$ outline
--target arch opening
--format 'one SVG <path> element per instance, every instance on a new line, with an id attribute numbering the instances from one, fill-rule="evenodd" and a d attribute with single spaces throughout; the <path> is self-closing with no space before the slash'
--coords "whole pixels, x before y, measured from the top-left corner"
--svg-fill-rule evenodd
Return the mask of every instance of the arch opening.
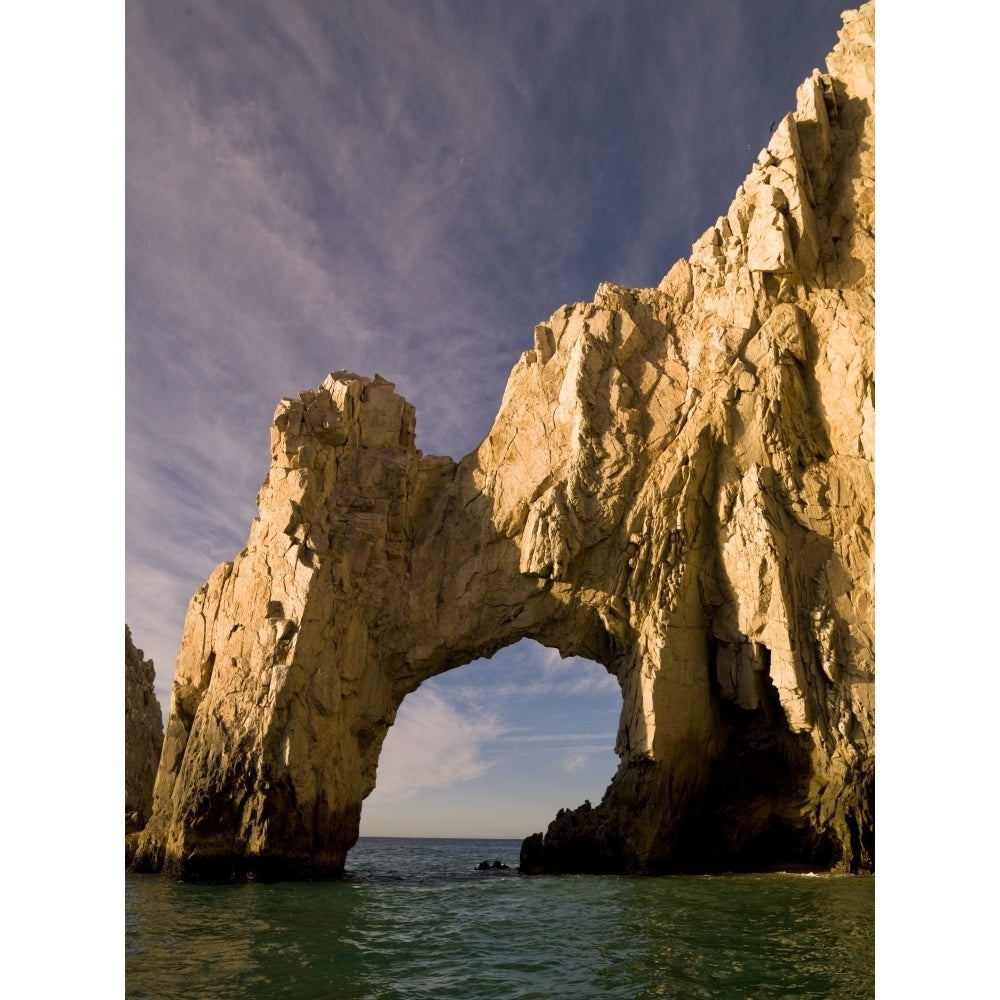
<path id="1" fill-rule="evenodd" d="M 489 658 L 476 660 L 431 678 L 405 698 L 381 749 L 375 788 L 362 805 L 360 836 L 453 837 L 520 839 L 546 828 L 559 809 L 599 802 L 619 765 L 615 747 L 623 700 L 617 679 L 597 662 L 576 656 L 563 659 L 558 651 L 526 638 Z"/>

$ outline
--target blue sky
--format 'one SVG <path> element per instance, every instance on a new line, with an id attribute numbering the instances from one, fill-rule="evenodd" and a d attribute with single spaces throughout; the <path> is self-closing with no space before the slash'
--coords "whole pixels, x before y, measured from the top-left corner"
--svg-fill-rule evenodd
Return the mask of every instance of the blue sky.
<path id="1" fill-rule="evenodd" d="M 600 281 L 652 286 L 726 208 L 777 118 L 794 107 L 794 90 L 834 45 L 844 0 L 704 0 L 695 4 L 633 0 L 430 2 L 128 3 L 126 11 L 126 354 L 126 616 L 136 642 L 156 664 L 158 693 L 165 709 L 187 601 L 215 566 L 243 548 L 268 462 L 270 421 L 276 403 L 340 368 L 387 377 L 417 409 L 417 447 L 458 459 L 478 445 L 494 419 L 510 367 L 531 344 L 533 327 L 566 302 L 590 300 Z M 600 667 L 524 643 L 426 684 L 406 700 L 387 740 L 376 790 L 363 811 L 362 832 L 518 837 L 542 828 L 560 807 L 600 798 L 615 770 L 614 735 L 621 702 L 616 683 Z"/>

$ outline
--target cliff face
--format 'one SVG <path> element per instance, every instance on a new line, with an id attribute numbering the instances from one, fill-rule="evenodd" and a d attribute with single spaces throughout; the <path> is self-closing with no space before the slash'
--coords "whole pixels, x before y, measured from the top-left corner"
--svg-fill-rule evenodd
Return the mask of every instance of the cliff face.
<path id="1" fill-rule="evenodd" d="M 125 832 L 130 833 L 142 829 L 150 817 L 155 779 L 163 741 L 163 725 L 161 709 L 154 690 L 155 674 L 153 660 L 143 661 L 143 651 L 134 646 L 127 623 L 125 629 Z"/>
<path id="2" fill-rule="evenodd" d="M 728 209 L 654 290 L 601 285 L 593 302 L 564 307 L 535 330 L 534 345 L 513 368 L 496 423 L 479 449 L 458 463 L 414 449 L 414 410 L 382 379 L 335 372 L 316 390 L 280 402 L 272 431 L 272 462 L 246 549 L 216 570 L 192 600 L 184 629 L 151 821 L 141 839 L 135 866 L 184 874 L 314 876 L 338 872 L 357 836 L 361 802 L 374 786 L 379 750 L 403 698 L 427 678 L 526 638 L 601 662 L 620 682 L 623 706 L 617 744 L 621 765 L 601 804 L 559 814 L 546 836 L 529 838 L 522 853 L 523 870 L 663 871 L 758 867 L 791 861 L 858 871 L 873 866 L 874 696 L 873 618 L 874 7 L 848 14 L 827 70 L 806 80 Z"/>

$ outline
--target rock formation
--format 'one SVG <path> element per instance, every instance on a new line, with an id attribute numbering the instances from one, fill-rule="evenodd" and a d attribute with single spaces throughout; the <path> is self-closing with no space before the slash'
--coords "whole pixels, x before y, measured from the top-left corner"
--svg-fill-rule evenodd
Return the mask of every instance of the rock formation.
<path id="1" fill-rule="evenodd" d="M 143 651 L 134 646 L 129 627 L 126 623 L 125 631 L 125 834 L 143 829 L 151 814 L 154 784 L 164 736 L 161 708 L 154 691 L 155 672 L 153 660 L 143 661 Z"/>
<path id="2" fill-rule="evenodd" d="M 726 212 L 652 290 L 600 285 L 593 302 L 565 306 L 535 329 L 534 344 L 514 366 L 495 424 L 478 449 L 458 463 L 414 449 L 415 411 L 386 380 L 338 372 L 274 412 L 271 465 L 246 547 L 194 594 L 185 623 L 151 821 L 143 834 L 135 866 L 187 875 L 313 877 L 338 873 L 357 836 L 362 799 L 374 789 L 379 751 L 403 699 L 426 679 L 526 638 L 602 663 L 620 682 L 623 704 L 616 749 L 622 762 L 600 805 L 560 813 L 545 836 L 528 838 L 521 858 L 524 870 L 631 871 L 714 870 L 795 862 L 856 871 L 873 867 L 874 693 L 873 618 L 874 8 L 847 13 L 836 50 L 798 89 L 796 110 L 782 119 Z"/>

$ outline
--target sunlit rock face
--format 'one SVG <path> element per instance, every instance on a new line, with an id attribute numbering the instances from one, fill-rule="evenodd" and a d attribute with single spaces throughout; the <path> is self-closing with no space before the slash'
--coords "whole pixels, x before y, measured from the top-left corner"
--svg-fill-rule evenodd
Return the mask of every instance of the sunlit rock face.
<path id="1" fill-rule="evenodd" d="M 322 876 L 339 872 L 357 836 L 362 799 L 374 789 L 379 751 L 403 698 L 424 680 L 526 638 L 602 663 L 620 682 L 623 706 L 617 741 L 621 764 L 600 805 L 564 813 L 524 845 L 522 870 L 662 872 L 799 864 L 859 871 L 873 867 L 874 689 L 873 619 L 874 7 L 848 14 L 826 72 L 807 78 L 728 210 L 653 290 L 601 285 L 593 302 L 565 306 L 535 330 L 533 347 L 515 364 L 494 426 L 480 448 L 458 463 L 414 449 L 414 409 L 385 381 L 337 371 L 317 389 L 279 403 L 272 428 L 272 462 L 245 550 L 217 570 L 192 599 L 184 629 L 153 810 L 135 862 L 139 868 L 213 877 Z"/>

